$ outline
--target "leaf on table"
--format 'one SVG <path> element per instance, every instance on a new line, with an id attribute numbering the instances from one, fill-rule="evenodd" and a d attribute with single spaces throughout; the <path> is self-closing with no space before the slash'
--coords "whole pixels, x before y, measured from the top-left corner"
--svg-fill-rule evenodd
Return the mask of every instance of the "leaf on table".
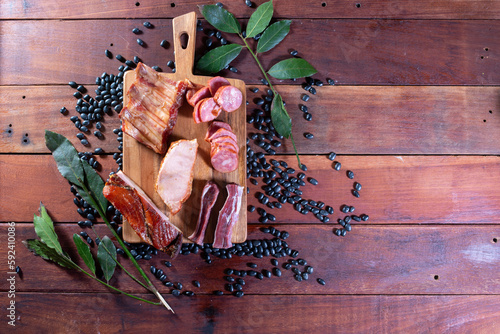
<path id="1" fill-rule="evenodd" d="M 238 44 L 229 44 L 227 45 L 221 46 L 213 49 L 200 58 L 197 64 L 197 69 L 203 72 L 210 73 L 216 73 L 228 66 L 230 62 L 236 58 L 242 50 L 243 46 Z"/>
<path id="2" fill-rule="evenodd" d="M 301 58 L 290 58 L 279 62 L 273 66 L 271 68 L 267 73 L 278 79 L 289 79 L 300 78 L 310 76 L 318 72 L 311 64 L 310 64 L 305 60 Z"/>
<path id="3" fill-rule="evenodd" d="M 241 33 L 241 28 L 240 24 L 233 14 L 229 12 L 225 9 L 216 5 L 204 5 L 199 7 L 202 14 L 209 23 L 217 29 L 223 32 L 234 33 Z"/>
<path id="4" fill-rule="evenodd" d="M 57 252 L 56 250 L 50 247 L 46 244 L 40 240 L 32 239 L 22 241 L 25 246 L 36 255 L 41 256 L 43 259 L 52 261 L 61 266 L 66 268 L 75 269 L 79 267 L 71 260 L 67 254 Z"/>
<path id="5" fill-rule="evenodd" d="M 83 167 L 85 175 L 85 182 L 87 186 L 87 189 L 92 193 L 87 196 L 91 195 L 97 200 L 97 204 L 100 205 L 102 212 L 106 212 L 108 202 L 106 198 L 104 197 L 103 193 L 103 189 L 105 185 L 104 181 L 98 173 L 86 162 L 82 162 Z M 84 198 L 83 194 L 88 195 L 84 192 L 80 191 L 80 195 Z M 92 202 L 86 199 L 86 200 L 90 205 Z"/>
<path id="6" fill-rule="evenodd" d="M 272 49 L 286 37 L 290 30 L 291 20 L 283 20 L 274 23 L 267 28 L 262 35 L 258 42 L 256 52 L 259 53 L 266 52 Z"/>
<path id="7" fill-rule="evenodd" d="M 264 3 L 258 7 L 255 11 L 251 16 L 248 22 L 246 30 L 246 37 L 249 38 L 255 37 L 258 34 L 265 30 L 271 20 L 273 13 L 273 5 L 272 0 L 271 1 Z"/>
<path id="8" fill-rule="evenodd" d="M 46 130 L 45 133 L 45 140 L 47 148 L 51 151 L 54 158 L 57 164 L 58 169 L 62 175 L 64 177 L 73 184 L 80 184 L 84 178 L 84 173 L 81 161 L 76 150 L 69 140 L 60 134 Z"/>
<path id="9" fill-rule="evenodd" d="M 81 239 L 79 235 L 75 233 L 73 237 L 74 242 L 77 248 L 77 250 L 80 256 L 86 265 L 91 271 L 95 276 L 96 269 L 95 262 L 90 250 L 90 249 L 87 243 Z"/>
<path id="10" fill-rule="evenodd" d="M 109 282 L 114 273 L 116 265 L 116 248 L 115 246 L 109 237 L 105 236 L 101 241 L 98 247 L 97 256 L 106 281 Z"/>
<path id="11" fill-rule="evenodd" d="M 55 250 L 59 253 L 63 252 L 56 233 L 54 227 L 53 222 L 48 214 L 44 205 L 40 202 L 40 209 L 39 207 L 40 217 L 35 214 L 33 219 L 34 227 L 35 231 L 39 238 L 49 247 Z"/>
<path id="12" fill-rule="evenodd" d="M 284 106 L 282 98 L 279 94 L 275 93 L 275 96 L 272 103 L 271 110 L 271 114 L 272 122 L 277 132 L 285 138 L 289 138 L 291 134 L 292 126 L 291 119 L 286 110 Z"/>

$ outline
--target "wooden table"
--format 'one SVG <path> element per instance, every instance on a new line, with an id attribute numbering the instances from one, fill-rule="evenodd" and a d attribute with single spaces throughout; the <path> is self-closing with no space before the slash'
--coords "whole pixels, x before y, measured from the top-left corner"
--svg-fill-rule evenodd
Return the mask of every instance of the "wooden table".
<path id="1" fill-rule="evenodd" d="M 20 241 L 36 236 L 31 222 L 41 200 L 49 210 L 64 248 L 75 257 L 71 235 L 82 230 L 74 223 L 80 220 L 67 182 L 61 177 L 43 141 L 44 128 L 70 137 L 78 150 L 87 151 L 75 137 L 77 131 L 58 110 L 65 105 L 73 116 L 75 103 L 68 80 L 86 85 L 93 93 L 95 77 L 105 71 L 116 74 L 120 62 L 104 57 L 105 48 L 130 59 L 137 54 L 145 63 L 167 69 L 166 62 L 173 58 L 172 50 L 159 47 L 161 39 L 171 40 L 171 18 L 196 9 L 200 1 L 167 2 L 156 0 L 120 1 L 18 1 L 0 0 L 0 246 L 1 333 L 7 329 L 10 284 L 7 263 L 8 222 L 15 222 L 15 262 L 23 271 L 15 280 L 15 328 L 23 333 L 200 332 L 250 332 L 429 333 L 495 333 L 500 326 L 500 222 L 500 153 L 500 2 L 455 0 L 431 1 L 275 1 L 275 19 L 293 18 L 291 33 L 280 46 L 261 57 L 266 69 L 294 49 L 318 69 L 317 79 L 334 78 L 336 86 L 321 86 L 307 104 L 314 118 L 305 122 L 298 107 L 302 81 L 276 82 L 294 121 L 293 131 L 301 158 L 320 185 L 305 185 L 303 197 L 322 201 L 335 207 L 335 219 L 343 203 L 371 216 L 368 222 L 353 223 L 353 230 L 344 237 L 335 237 L 336 219 L 322 225 L 311 215 L 302 215 L 291 208 L 270 210 L 278 219 L 273 225 L 290 233 L 289 244 L 316 269 L 310 280 L 298 284 L 288 270 L 280 278 L 246 279 L 245 297 L 213 296 L 212 291 L 224 288 L 223 271 L 227 267 L 244 269 L 250 260 L 270 270 L 270 258 L 236 257 L 207 264 L 198 255 L 180 256 L 167 271 L 170 280 L 181 282 L 197 296 L 174 298 L 158 280 L 154 281 L 176 312 L 176 316 L 162 308 L 122 297 L 79 274 L 61 268 L 29 253 Z M 258 69 L 247 53 L 234 61 L 239 73 L 222 72 L 227 76 L 244 80 L 248 86 L 263 90 Z M 120 124 L 116 115 L 105 119 L 105 141 L 91 140 L 92 148 L 100 146 L 109 154 L 117 151 L 116 137 L 111 130 Z M 119 287 L 147 298 L 151 297 L 120 273 L 111 282 Z M 224 1 L 226 7 L 244 21 L 253 12 L 240 1 Z M 248 238 L 270 238 L 259 231 L 258 213 L 248 214 Z M 285 141 L 275 158 L 296 166 L 290 141 Z M 348 169 L 363 186 L 360 199 L 351 196 L 352 181 L 345 176 Z M 110 154 L 99 158 L 104 176 L 117 167 Z M 151 264 L 163 268 L 164 254 L 139 263 L 148 271 Z M 140 26 L 148 48 L 139 47 L 131 30 Z M 334 150 L 343 169 L 336 172 L 326 154 Z M 263 184 L 250 185 L 249 204 L 259 205 L 254 195 Z M 203 49 L 204 33 L 198 32 L 198 53 Z M 141 26 L 147 20 L 156 25 L 151 31 Z M 305 140 L 303 132 L 313 132 L 315 139 Z M 201 281 L 201 289 L 190 286 L 193 279 Z M 326 280 L 325 287 L 316 282 L 317 276 Z M 106 227 L 98 223 L 97 230 L 104 234 Z M 249 93 L 249 100 L 260 95 Z"/>

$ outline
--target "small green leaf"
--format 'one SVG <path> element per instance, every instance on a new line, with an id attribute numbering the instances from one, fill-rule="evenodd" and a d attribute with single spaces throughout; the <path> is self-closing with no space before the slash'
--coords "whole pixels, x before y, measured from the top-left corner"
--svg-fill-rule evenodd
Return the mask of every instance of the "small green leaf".
<path id="1" fill-rule="evenodd" d="M 40 202 L 40 209 L 39 207 L 40 217 L 35 214 L 33 220 L 35 231 L 38 236 L 48 247 L 53 248 L 57 252 L 62 254 L 62 249 L 60 244 L 58 240 L 58 237 L 54 229 L 53 222 L 48 214 L 44 205 Z"/>
<path id="2" fill-rule="evenodd" d="M 256 52 L 259 53 L 265 52 L 270 50 L 273 48 L 285 38 L 289 32 L 292 20 L 283 20 L 274 23 L 267 28 L 262 35 L 258 42 Z"/>
<path id="3" fill-rule="evenodd" d="M 106 281 L 109 282 L 114 273 L 116 265 L 116 248 L 115 246 L 109 237 L 105 236 L 101 241 L 98 247 L 97 256 Z"/>
<path id="4" fill-rule="evenodd" d="M 310 76 L 318 72 L 311 64 L 310 64 L 305 60 L 301 58 L 290 58 L 279 62 L 273 66 L 271 68 L 267 73 L 278 79 L 289 79 L 300 78 Z"/>
<path id="5" fill-rule="evenodd" d="M 43 259 L 52 261 L 61 266 L 66 268 L 75 269 L 79 267 L 70 259 L 68 255 L 59 253 L 54 249 L 50 247 L 42 241 L 34 239 L 29 239 L 22 241 L 25 246 L 36 255 L 41 256 Z"/>
<path id="6" fill-rule="evenodd" d="M 91 271 L 95 276 L 96 269 L 95 262 L 93 257 L 90 251 L 90 249 L 87 243 L 81 239 L 79 235 L 75 233 L 73 237 L 74 242 L 77 248 L 77 250 L 80 256 L 83 260 L 86 265 Z"/>
<path id="7" fill-rule="evenodd" d="M 45 140 L 47 148 L 51 151 L 54 158 L 57 164 L 58 169 L 62 175 L 64 177 L 73 184 L 80 184 L 84 178 L 84 173 L 81 161 L 76 150 L 69 140 L 57 133 L 46 130 L 45 133 Z"/>
<path id="8" fill-rule="evenodd" d="M 282 98 L 279 94 L 275 93 L 275 96 L 272 103 L 271 110 L 271 116 L 273 124 L 277 132 L 285 138 L 289 138 L 291 134 L 292 126 L 291 119 L 286 110 L 284 106 Z"/>
<path id="9" fill-rule="evenodd" d="M 225 9 L 216 5 L 205 5 L 199 7 L 202 14 L 209 23 L 217 29 L 223 32 L 234 33 L 241 33 L 241 28 L 240 24 L 233 14 L 229 12 Z"/>
<path id="10" fill-rule="evenodd" d="M 255 11 L 251 16 L 248 22 L 246 32 L 246 37 L 251 38 L 262 32 L 268 25 L 271 20 L 273 13 L 273 5 L 272 0 L 271 1 L 264 3 L 258 7 Z"/>
<path id="11" fill-rule="evenodd" d="M 220 71 L 226 67 L 229 63 L 237 57 L 242 50 L 243 46 L 236 44 L 230 44 L 222 46 L 213 49 L 200 58 L 197 64 L 197 69 L 203 72 L 210 73 L 216 73 Z"/>
<path id="12" fill-rule="evenodd" d="M 103 189 L 105 185 L 104 181 L 96 171 L 86 162 L 81 162 L 85 173 L 85 181 L 87 188 L 92 194 L 88 194 L 84 191 L 79 191 L 80 195 L 89 203 L 93 203 L 84 197 L 92 196 L 97 200 L 97 204 L 100 205 L 102 211 L 106 212 L 108 200 L 103 196 Z"/>

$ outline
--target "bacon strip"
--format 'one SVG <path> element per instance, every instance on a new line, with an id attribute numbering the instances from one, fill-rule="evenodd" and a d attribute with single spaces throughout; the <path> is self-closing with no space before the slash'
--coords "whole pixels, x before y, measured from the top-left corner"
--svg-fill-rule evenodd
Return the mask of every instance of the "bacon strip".
<path id="1" fill-rule="evenodd" d="M 219 193 L 219 189 L 216 183 L 210 180 L 208 180 L 202 191 L 200 212 L 195 230 L 189 238 L 191 240 L 197 244 L 202 245 L 204 240 L 205 234 L 206 229 L 208 224 L 211 211 L 217 199 Z"/>
<path id="2" fill-rule="evenodd" d="M 157 192 L 165 203 L 172 214 L 179 212 L 183 203 L 188 199 L 191 194 L 194 174 L 194 167 L 198 146 L 197 139 L 191 140 L 180 140 L 172 143 L 162 162 L 155 187 Z"/>
<path id="3" fill-rule="evenodd" d="M 219 213 L 219 215 L 215 233 L 213 247 L 216 248 L 223 248 L 223 249 L 232 247 L 231 239 L 233 226 L 235 225 L 239 218 L 239 212 L 241 208 L 241 203 L 244 187 L 234 184 L 228 184 L 226 187 L 228 194 L 225 204 Z"/>
<path id="4" fill-rule="evenodd" d="M 167 139 L 173 130 L 177 119 L 178 110 L 182 104 L 185 91 L 190 84 L 188 80 L 175 82 L 162 76 L 151 68 L 139 62 L 136 69 L 136 79 L 132 84 L 126 93 L 128 97 L 128 103 L 120 113 L 120 117 L 124 124 L 123 131 L 151 149 L 158 153 L 164 154 L 167 149 Z"/>
<path id="5" fill-rule="evenodd" d="M 120 211 L 123 216 L 129 223 L 132 228 L 140 237 L 143 241 L 168 254 L 173 258 L 179 253 L 182 243 L 182 232 L 170 222 L 167 216 L 160 210 L 156 206 L 140 187 L 136 184 L 121 171 L 112 175 L 106 183 L 103 192 L 104 196 Z"/>

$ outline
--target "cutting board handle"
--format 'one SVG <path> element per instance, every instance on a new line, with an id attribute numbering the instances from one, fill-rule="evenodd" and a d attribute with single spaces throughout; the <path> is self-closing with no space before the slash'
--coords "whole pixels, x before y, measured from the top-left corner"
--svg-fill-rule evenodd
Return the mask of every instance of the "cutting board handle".
<path id="1" fill-rule="evenodd" d="M 176 17 L 173 20 L 174 49 L 175 55 L 176 74 L 177 73 L 185 75 L 186 77 L 192 75 L 193 71 L 196 37 L 196 12 L 191 12 L 184 15 Z M 187 45 L 184 49 L 182 46 L 182 41 L 181 37 L 185 34 L 187 35 Z"/>

